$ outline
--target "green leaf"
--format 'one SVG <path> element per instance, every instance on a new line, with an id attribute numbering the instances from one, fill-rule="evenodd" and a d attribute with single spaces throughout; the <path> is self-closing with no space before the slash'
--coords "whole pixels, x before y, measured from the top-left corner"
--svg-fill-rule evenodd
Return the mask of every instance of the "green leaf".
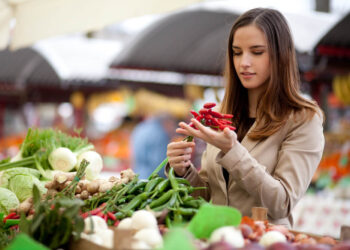
<path id="1" fill-rule="evenodd" d="M 225 226 L 237 226 L 240 224 L 242 216 L 239 210 L 232 207 L 225 206 L 213 205 L 208 203 L 201 206 L 196 215 L 193 217 L 188 226 L 189 231 L 192 232 L 195 237 L 200 239 L 205 238 L 209 238 L 212 232 L 216 229 Z"/>
<path id="2" fill-rule="evenodd" d="M 184 228 L 177 227 L 179 228 L 173 228 L 165 235 L 164 240 L 164 245 L 163 250 L 179 250 L 177 249 L 186 250 L 194 250 L 196 249 L 193 243 L 192 242 L 192 238 L 190 232 Z"/>

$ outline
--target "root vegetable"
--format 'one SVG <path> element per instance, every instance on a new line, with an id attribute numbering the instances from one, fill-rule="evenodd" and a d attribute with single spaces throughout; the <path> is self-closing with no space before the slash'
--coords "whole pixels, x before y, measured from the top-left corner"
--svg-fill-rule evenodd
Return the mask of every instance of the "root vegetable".
<path id="1" fill-rule="evenodd" d="M 126 182 L 128 182 L 134 178 L 135 177 L 135 173 L 131 170 L 133 169 L 128 169 L 121 171 L 121 179 L 125 179 L 129 180 Z"/>
<path id="2" fill-rule="evenodd" d="M 101 184 L 100 183 L 99 190 L 97 191 L 102 192 L 106 192 L 113 188 L 114 184 L 111 182 L 106 182 Z"/>
<path id="3" fill-rule="evenodd" d="M 223 240 L 235 248 L 240 248 L 244 246 L 244 239 L 242 235 L 241 231 L 232 226 L 226 226 L 217 229 L 211 234 L 209 242 L 212 243 L 219 242 Z"/>
<path id="4" fill-rule="evenodd" d="M 78 185 L 79 185 L 82 191 L 85 190 L 87 190 L 87 185 L 91 182 L 87 180 L 80 180 Z"/>
<path id="5" fill-rule="evenodd" d="M 114 182 L 113 183 L 117 181 L 119 179 L 117 177 L 113 176 L 111 176 L 108 181 L 110 182 Z"/>
<path id="6" fill-rule="evenodd" d="M 64 147 L 60 147 L 56 149 L 49 155 L 48 159 L 50 164 L 54 170 L 58 170 L 66 172 L 72 171 L 71 170 L 76 166 L 77 162 L 77 158 L 75 154 L 69 149 Z"/>
<path id="7" fill-rule="evenodd" d="M 89 197 L 89 192 L 86 190 L 85 190 L 81 192 L 81 199 L 84 200 L 88 199 Z"/>
<path id="8" fill-rule="evenodd" d="M 158 228 L 157 225 L 157 221 L 155 217 L 151 212 L 144 210 L 141 210 L 134 212 L 131 218 L 132 220 L 132 228 L 136 230 L 140 230 L 146 228 Z"/>
<path id="9" fill-rule="evenodd" d="M 95 233 L 101 230 L 107 230 L 108 228 L 107 224 L 106 224 L 105 220 L 98 216 L 91 216 L 85 219 L 84 220 L 84 226 L 85 224 L 84 231 L 86 233 Z"/>
<path id="10" fill-rule="evenodd" d="M 64 188 L 68 187 L 71 183 L 73 181 L 66 181 L 63 186 L 63 188 Z"/>
<path id="11" fill-rule="evenodd" d="M 49 195 L 49 197 L 53 197 L 59 192 L 57 190 L 53 189 L 49 189 L 46 194 L 47 198 Z"/>
<path id="12" fill-rule="evenodd" d="M 94 193 L 98 192 L 100 184 L 99 181 L 95 180 L 96 181 L 93 181 L 87 184 L 87 190 L 90 194 L 94 194 Z"/>
<path id="13" fill-rule="evenodd" d="M 18 208 L 18 212 L 21 213 L 27 214 L 32 207 L 32 203 L 31 203 L 27 200 L 26 200 L 20 204 Z"/>
<path id="14" fill-rule="evenodd" d="M 132 220 L 129 216 L 128 218 L 124 218 L 123 221 L 122 219 L 118 225 L 118 229 L 125 229 L 129 230 L 132 229 Z"/>
<path id="15" fill-rule="evenodd" d="M 79 185 L 76 187 L 75 194 L 80 194 L 82 191 L 81 187 Z"/>
<path id="16" fill-rule="evenodd" d="M 78 169 L 80 165 L 80 164 L 84 158 L 86 160 L 90 163 L 89 164 L 86 169 L 85 174 L 86 179 L 91 180 L 97 179 L 103 167 L 103 162 L 102 158 L 97 152 L 93 151 L 88 151 L 83 153 L 78 156 L 78 162 L 76 165 Z"/>
<path id="17" fill-rule="evenodd" d="M 81 199 L 81 194 L 76 194 L 75 197 L 79 199 Z"/>
<path id="18" fill-rule="evenodd" d="M 139 231 L 134 235 L 134 239 L 145 242 L 147 244 L 153 249 L 156 248 L 161 248 L 163 244 L 163 241 L 159 231 L 158 228 L 144 228 Z"/>
<path id="19" fill-rule="evenodd" d="M 279 242 L 285 242 L 287 241 L 285 235 L 278 231 L 270 231 L 266 233 L 260 238 L 259 244 L 265 247 L 268 247 L 273 244 Z"/>

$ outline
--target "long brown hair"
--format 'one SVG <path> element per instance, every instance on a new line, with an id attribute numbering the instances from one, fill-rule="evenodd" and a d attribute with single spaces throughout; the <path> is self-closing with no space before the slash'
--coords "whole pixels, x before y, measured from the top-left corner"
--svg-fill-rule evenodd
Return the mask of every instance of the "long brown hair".
<path id="1" fill-rule="evenodd" d="M 276 10 L 265 8 L 257 8 L 248 11 L 239 17 L 234 23 L 229 36 L 225 69 L 224 76 L 226 83 L 226 91 L 221 107 L 221 111 L 225 113 L 230 113 L 234 115 L 233 122 L 238 128 L 246 126 L 249 122 L 249 111 L 248 90 L 244 88 L 235 70 L 233 62 L 233 53 L 232 46 L 235 33 L 239 28 L 252 24 L 260 28 L 267 38 L 271 69 L 270 77 L 265 87 L 265 91 L 260 96 L 257 108 L 257 126 L 247 135 L 252 139 L 263 139 L 277 132 L 285 123 L 288 119 L 291 113 L 304 110 L 307 111 L 301 118 L 305 121 L 312 118 L 313 114 L 319 109 L 316 104 L 302 97 L 300 91 L 300 81 L 295 52 L 291 34 L 286 20 L 280 12 Z"/>

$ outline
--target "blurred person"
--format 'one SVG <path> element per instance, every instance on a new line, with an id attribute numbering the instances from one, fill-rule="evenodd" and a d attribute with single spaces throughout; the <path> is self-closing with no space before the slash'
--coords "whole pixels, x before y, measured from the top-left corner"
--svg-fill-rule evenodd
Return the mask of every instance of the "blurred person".
<path id="1" fill-rule="evenodd" d="M 168 145 L 167 154 L 169 163 L 166 167 L 166 172 L 173 168 L 176 174 L 189 180 L 192 186 L 204 186 L 208 189 L 195 191 L 194 195 L 201 196 L 215 204 L 232 206 L 240 210 L 243 216 L 251 216 L 251 207 L 264 207 L 268 209 L 268 221 L 274 224 L 281 224 L 289 227 L 293 226 L 292 210 L 305 193 L 321 158 L 324 146 L 323 123 L 323 114 L 315 102 L 305 99 L 299 89 L 300 82 L 294 46 L 287 22 L 281 13 L 274 9 L 255 8 L 241 15 L 233 24 L 228 41 L 225 76 L 226 88 L 224 99 L 219 107 L 220 112 L 234 115 L 232 121 L 237 130 L 235 132 L 226 127 L 223 131 L 216 131 L 204 126 L 195 119 L 191 120 L 197 130 L 181 121 L 176 132 L 204 140 L 207 144 L 206 150 L 202 155 L 201 170 L 198 172 L 191 162 L 191 153 L 195 144 L 194 142 L 173 142 Z"/>
<path id="2" fill-rule="evenodd" d="M 148 178 L 153 171 L 166 157 L 167 145 L 171 140 L 175 134 L 176 125 L 177 121 L 173 116 L 167 113 L 161 113 L 147 118 L 140 122 L 133 130 L 131 136 L 131 148 L 133 169 L 136 174 L 139 174 L 139 178 L 144 179 Z M 165 177 L 164 170 L 160 170 L 159 175 Z"/>

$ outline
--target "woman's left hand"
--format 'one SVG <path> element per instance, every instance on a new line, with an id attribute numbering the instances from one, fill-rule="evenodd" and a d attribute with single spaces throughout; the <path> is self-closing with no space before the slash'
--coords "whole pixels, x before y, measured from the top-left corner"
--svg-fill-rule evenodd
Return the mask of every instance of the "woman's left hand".
<path id="1" fill-rule="evenodd" d="M 176 128 L 176 132 L 184 135 L 191 136 L 199 138 L 216 147 L 220 149 L 226 154 L 237 142 L 237 137 L 236 133 L 228 128 L 226 128 L 222 131 L 216 131 L 210 128 L 205 126 L 195 119 L 191 119 L 191 121 L 195 126 L 198 130 L 189 126 L 189 125 L 183 122 L 179 123 L 180 128 Z"/>

